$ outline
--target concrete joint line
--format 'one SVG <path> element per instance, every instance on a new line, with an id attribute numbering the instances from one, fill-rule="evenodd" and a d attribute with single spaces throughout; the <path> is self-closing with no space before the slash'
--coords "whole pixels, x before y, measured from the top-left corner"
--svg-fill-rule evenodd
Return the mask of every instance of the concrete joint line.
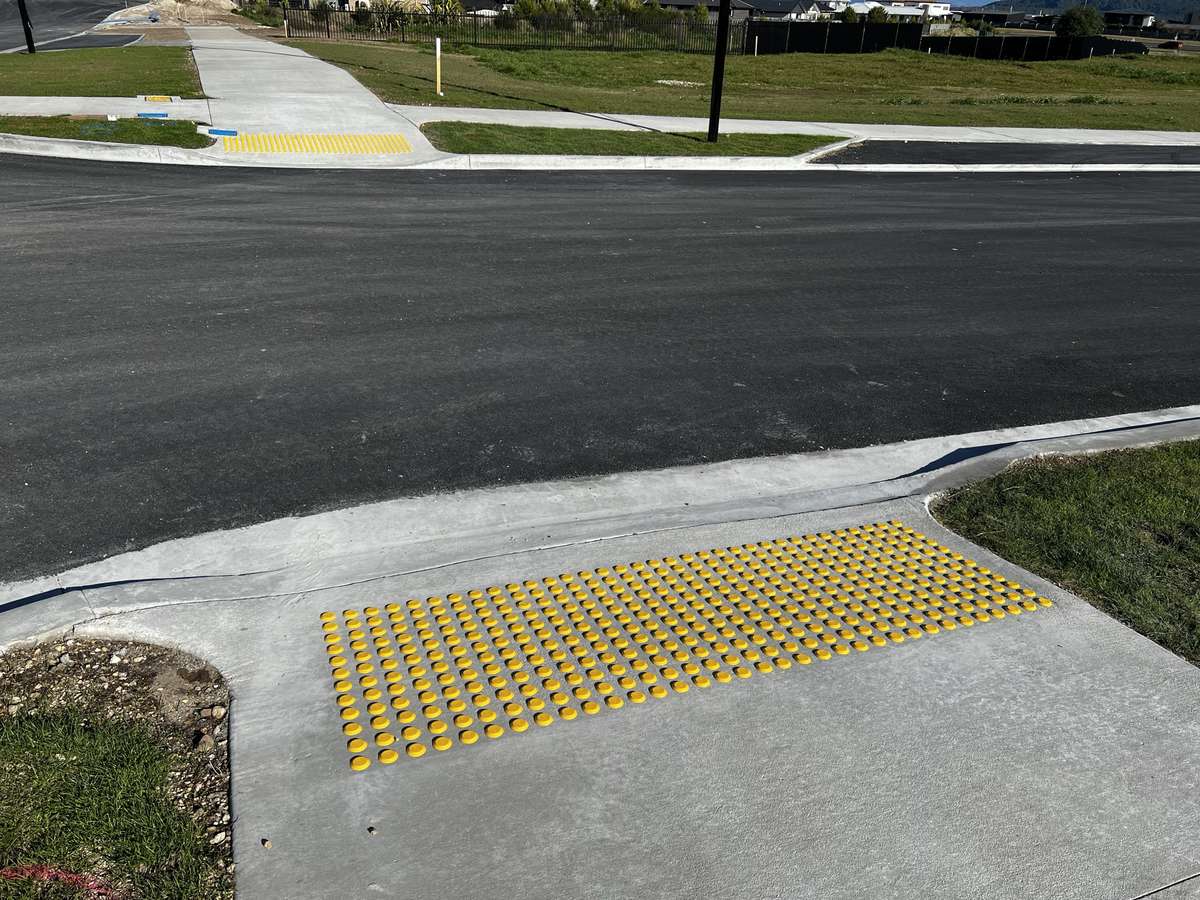
<path id="1" fill-rule="evenodd" d="M 1192 874 L 1144 893 L 1126 899 L 1129 900 L 1145 900 L 1170 889 L 1200 878 L 1200 871 Z"/>

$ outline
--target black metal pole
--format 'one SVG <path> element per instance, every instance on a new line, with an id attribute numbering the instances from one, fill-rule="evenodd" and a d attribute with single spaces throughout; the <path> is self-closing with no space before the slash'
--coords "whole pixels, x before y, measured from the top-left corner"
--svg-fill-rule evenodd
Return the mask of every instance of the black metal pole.
<path id="1" fill-rule="evenodd" d="M 731 5 L 730 0 L 720 0 L 718 16 L 710 108 L 708 142 L 714 143 L 718 141 L 721 103 L 725 62 L 728 39 Z"/>
<path id="2" fill-rule="evenodd" d="M 28 52 L 31 54 L 35 53 L 35 47 L 33 37 L 32 27 L 27 10 L 25 0 L 17 0 L 18 12 L 22 25 Z"/>

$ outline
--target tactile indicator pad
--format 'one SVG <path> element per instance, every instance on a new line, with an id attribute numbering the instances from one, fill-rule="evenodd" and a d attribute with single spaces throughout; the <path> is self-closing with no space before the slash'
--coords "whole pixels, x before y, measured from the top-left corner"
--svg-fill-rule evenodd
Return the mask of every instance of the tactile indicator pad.
<path id="1" fill-rule="evenodd" d="M 320 619 L 350 766 L 357 771 L 453 749 L 672 698 L 867 651 L 920 640 L 1051 606 L 1050 600 L 942 546 L 897 520 L 623 564 L 357 609 L 321 612 Z"/>

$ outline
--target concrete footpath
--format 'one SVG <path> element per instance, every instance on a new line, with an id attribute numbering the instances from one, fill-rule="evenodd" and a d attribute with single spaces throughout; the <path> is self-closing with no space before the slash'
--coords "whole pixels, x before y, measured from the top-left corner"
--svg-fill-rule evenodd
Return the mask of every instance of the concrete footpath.
<path id="1" fill-rule="evenodd" d="M 285 45 L 256 38 L 227 26 L 203 26 L 186 28 L 204 92 L 209 97 L 210 123 L 215 127 L 249 133 L 264 132 L 299 133 L 383 133 L 403 130 L 413 139 L 412 127 L 345 71 Z"/>
<path id="2" fill-rule="evenodd" d="M 721 123 L 722 133 L 826 135 L 858 141 L 888 140 L 935 142 L 1188 146 L 1200 146 L 1200 132 L 1141 131 L 1135 130 L 902 125 L 724 118 Z M 451 121 L 506 125 L 607 130 L 642 130 L 672 132 L 707 132 L 707 118 L 558 111 L 458 108 L 388 104 L 391 108 L 419 126 L 435 121 Z"/>
<path id="3" fill-rule="evenodd" d="M 173 542 L 62 577 L 60 593 L 1 594 L 0 648 L 45 633 L 134 638 L 181 647 L 220 667 L 231 686 L 234 843 L 240 897 L 787 898 L 1134 898 L 1195 896 L 1200 876 L 1200 672 L 1067 593 L 943 530 L 924 509 L 928 493 L 979 476 L 1031 452 L 1091 450 L 1200 435 L 1200 408 L 1189 408 L 839 452 L 747 461 L 397 501 Z"/>

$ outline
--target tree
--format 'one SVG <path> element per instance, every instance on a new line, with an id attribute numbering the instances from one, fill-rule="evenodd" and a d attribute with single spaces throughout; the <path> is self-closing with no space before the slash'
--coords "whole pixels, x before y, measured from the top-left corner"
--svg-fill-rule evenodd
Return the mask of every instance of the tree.
<path id="1" fill-rule="evenodd" d="M 710 14 L 707 5 L 701 2 L 697 2 L 690 12 L 690 20 L 692 25 L 697 26 L 707 26 L 710 22 Z"/>
<path id="2" fill-rule="evenodd" d="M 885 9 L 881 6 L 874 6 L 869 9 L 865 20 L 870 23 L 886 23 L 888 20 L 888 15 Z"/>
<path id="3" fill-rule="evenodd" d="M 1055 31 L 1058 36 L 1064 38 L 1092 37 L 1101 34 L 1105 25 L 1103 16 L 1094 6 L 1075 6 L 1065 11 L 1058 19 L 1055 25 Z"/>
<path id="4" fill-rule="evenodd" d="M 859 21 L 859 16 L 855 10 L 852 7 L 848 6 L 841 11 L 841 22 L 848 24 L 857 24 Z"/>

